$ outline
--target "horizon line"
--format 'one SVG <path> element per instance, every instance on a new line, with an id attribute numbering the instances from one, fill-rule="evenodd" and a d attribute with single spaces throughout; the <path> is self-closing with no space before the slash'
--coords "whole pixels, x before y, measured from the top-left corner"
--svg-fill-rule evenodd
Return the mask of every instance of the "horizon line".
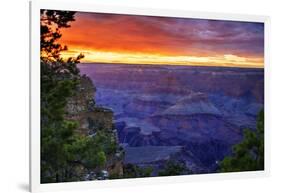
<path id="1" fill-rule="evenodd" d="M 77 64 L 103 64 L 107 65 L 111 64 L 130 65 L 145 65 L 162 66 L 181 66 L 198 67 L 211 67 L 228 68 L 242 68 L 260 69 L 264 69 L 264 66 L 257 66 L 237 65 L 222 65 L 207 65 L 201 64 L 197 65 L 191 64 L 170 64 L 152 63 L 134 63 L 116 62 L 81 62 Z"/>

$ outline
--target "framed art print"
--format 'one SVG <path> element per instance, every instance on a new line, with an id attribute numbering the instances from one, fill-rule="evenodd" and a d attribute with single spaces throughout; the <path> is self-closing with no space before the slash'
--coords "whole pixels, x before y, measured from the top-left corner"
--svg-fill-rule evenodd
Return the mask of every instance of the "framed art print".
<path id="1" fill-rule="evenodd" d="M 263 16 L 221 14 L 172 10 L 160 10 L 105 6 L 64 2 L 33 1 L 31 5 L 31 83 L 30 175 L 31 191 L 111 186 L 169 182 L 183 182 L 200 179 L 219 179 L 267 175 L 269 169 L 268 136 L 268 126 L 267 75 L 269 62 L 268 57 L 268 18 Z"/>

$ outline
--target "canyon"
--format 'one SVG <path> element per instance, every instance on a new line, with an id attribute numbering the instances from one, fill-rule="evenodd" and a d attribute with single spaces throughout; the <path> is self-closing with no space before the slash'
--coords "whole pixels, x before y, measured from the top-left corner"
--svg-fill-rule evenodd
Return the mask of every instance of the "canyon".
<path id="1" fill-rule="evenodd" d="M 87 75 L 95 86 L 95 104 L 113 112 L 112 120 L 118 136 L 118 140 L 125 150 L 125 163 L 132 163 L 142 166 L 152 166 L 156 168 L 168 159 L 183 160 L 192 173 L 209 173 L 217 171 L 219 161 L 231 153 L 232 146 L 242 141 L 244 128 L 256 129 L 256 117 L 258 113 L 264 106 L 264 69 L 209 67 L 175 66 L 171 65 L 142 65 L 120 64 L 90 64 L 79 64 L 80 73 Z"/>

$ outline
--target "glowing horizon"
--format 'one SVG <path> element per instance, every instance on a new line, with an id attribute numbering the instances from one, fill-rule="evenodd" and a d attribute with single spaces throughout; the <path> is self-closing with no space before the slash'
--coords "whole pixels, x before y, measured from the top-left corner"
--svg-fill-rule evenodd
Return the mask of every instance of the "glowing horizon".
<path id="1" fill-rule="evenodd" d="M 110 63 L 133 64 L 150 64 L 159 65 L 163 64 L 168 65 L 176 65 L 199 66 L 212 66 L 233 67 L 243 67 L 262 68 L 264 60 L 263 58 L 246 58 L 228 54 L 221 56 L 210 56 L 208 57 L 204 56 L 200 57 L 196 56 L 172 56 L 156 54 L 131 53 L 124 53 L 106 52 L 98 51 L 80 50 L 72 51 L 70 52 L 63 52 L 62 55 L 63 58 L 74 57 L 81 53 L 87 56 L 86 58 L 82 60 L 82 63 Z"/>
<path id="2" fill-rule="evenodd" d="M 71 23 L 71 27 L 63 30 L 60 43 L 68 46 L 68 50 L 62 53 L 63 58 L 73 57 L 82 52 L 86 57 L 80 62 L 85 63 L 111 63 L 134 64 L 152 64 L 206 66 L 241 67 L 264 68 L 264 58 L 263 54 L 264 48 L 264 27 L 262 23 L 257 23 L 226 21 L 195 19 L 156 17 L 109 14 L 85 13 L 78 12 L 75 17 L 76 21 Z"/>

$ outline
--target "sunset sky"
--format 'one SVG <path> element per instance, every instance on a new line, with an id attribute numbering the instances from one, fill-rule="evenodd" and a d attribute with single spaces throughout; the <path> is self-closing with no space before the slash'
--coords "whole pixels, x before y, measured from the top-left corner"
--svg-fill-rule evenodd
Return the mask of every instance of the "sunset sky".
<path id="1" fill-rule="evenodd" d="M 62 57 L 71 57 L 82 53 L 86 56 L 81 62 L 108 63 L 147 64 L 156 64 L 214 66 L 255 67 L 264 67 L 264 25 L 261 23 L 238 22 L 226 21 L 159 17 L 135 16 L 111 14 L 83 13 L 79 12 L 75 16 L 76 21 L 72 22 L 70 28 L 62 29 L 62 37 L 60 42 L 68 46 L 68 51 L 62 53 Z"/>

